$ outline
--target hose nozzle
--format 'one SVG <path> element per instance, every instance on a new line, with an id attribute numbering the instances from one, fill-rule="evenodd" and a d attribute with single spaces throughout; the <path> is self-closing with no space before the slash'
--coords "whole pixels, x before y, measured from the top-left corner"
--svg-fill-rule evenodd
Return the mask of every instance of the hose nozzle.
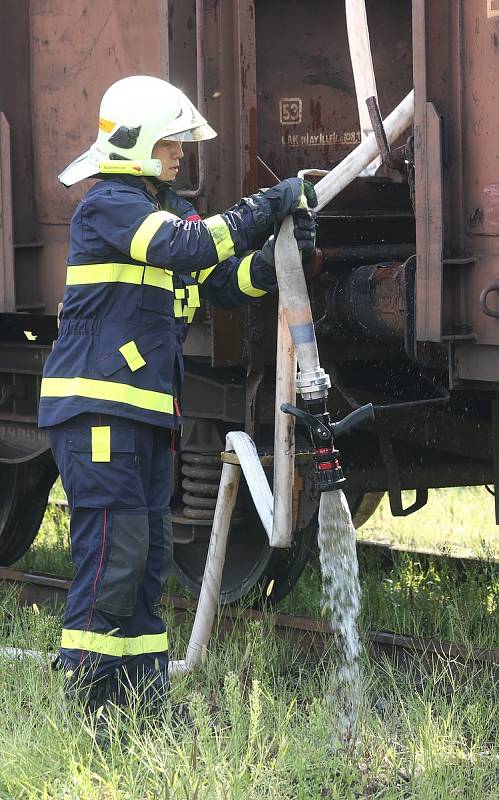
<path id="1" fill-rule="evenodd" d="M 315 484 L 319 492 L 330 491 L 341 489 L 346 480 L 343 474 L 339 457 L 339 451 L 335 449 L 333 439 L 334 435 L 340 435 L 349 433 L 360 425 L 374 419 L 374 411 L 371 403 L 365 405 L 348 414 L 344 419 L 334 423 L 330 422 L 329 413 L 325 408 L 319 413 L 313 414 L 287 403 L 280 406 L 283 412 L 290 414 L 303 421 L 308 428 L 314 449 L 315 473 Z"/>

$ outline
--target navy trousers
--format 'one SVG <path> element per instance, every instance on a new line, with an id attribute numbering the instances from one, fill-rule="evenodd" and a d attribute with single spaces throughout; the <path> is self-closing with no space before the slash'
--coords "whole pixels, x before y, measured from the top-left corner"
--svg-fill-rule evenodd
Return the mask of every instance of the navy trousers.
<path id="1" fill-rule="evenodd" d="M 171 457 L 171 431 L 123 418 L 93 414 L 82 414 L 48 430 L 51 445 L 71 511 L 71 553 L 76 571 L 68 597 L 61 643 L 60 658 L 65 671 L 87 686 L 111 675 L 119 675 L 121 686 L 129 686 L 142 690 L 153 684 L 156 695 L 166 689 L 168 680 L 168 646 L 166 630 L 158 606 L 164 584 L 172 564 L 172 537 L 170 505 Z"/>

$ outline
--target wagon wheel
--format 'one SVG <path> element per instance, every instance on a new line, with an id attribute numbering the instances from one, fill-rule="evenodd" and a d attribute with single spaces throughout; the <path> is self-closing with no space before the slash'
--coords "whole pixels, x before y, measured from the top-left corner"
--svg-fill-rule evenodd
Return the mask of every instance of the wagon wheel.
<path id="1" fill-rule="evenodd" d="M 23 556 L 32 543 L 39 529 L 46 508 L 49 492 L 57 476 L 57 470 L 50 453 L 46 453 L 34 460 L 15 464 L 0 463 L 0 566 L 9 566 Z"/>

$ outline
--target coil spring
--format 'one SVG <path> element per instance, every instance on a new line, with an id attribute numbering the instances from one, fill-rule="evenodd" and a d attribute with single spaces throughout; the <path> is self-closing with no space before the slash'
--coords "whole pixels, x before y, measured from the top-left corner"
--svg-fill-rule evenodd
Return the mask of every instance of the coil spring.
<path id="1" fill-rule="evenodd" d="M 186 491 L 181 495 L 184 505 L 183 514 L 186 518 L 213 521 L 222 468 L 222 463 L 219 456 L 188 452 L 183 451 L 181 457 L 182 488 Z M 235 509 L 235 517 L 241 518 L 241 502 L 238 498 Z"/>

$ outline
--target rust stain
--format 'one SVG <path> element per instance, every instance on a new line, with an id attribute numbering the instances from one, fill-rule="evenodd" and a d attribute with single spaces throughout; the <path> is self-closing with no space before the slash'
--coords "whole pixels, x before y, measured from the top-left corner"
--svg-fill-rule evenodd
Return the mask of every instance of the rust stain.
<path id="1" fill-rule="evenodd" d="M 322 127 L 322 122 L 321 113 L 322 109 L 320 100 L 314 101 L 312 98 L 310 101 L 310 110 L 312 130 L 316 130 Z"/>
<path id="2" fill-rule="evenodd" d="M 246 146 L 246 150 L 248 154 L 248 159 L 247 164 L 248 168 L 242 180 L 242 186 L 243 194 L 249 194 L 257 190 L 258 186 L 258 171 L 256 145 L 257 139 L 257 124 L 258 120 L 256 108 L 251 106 L 248 115 L 248 141 Z"/>

